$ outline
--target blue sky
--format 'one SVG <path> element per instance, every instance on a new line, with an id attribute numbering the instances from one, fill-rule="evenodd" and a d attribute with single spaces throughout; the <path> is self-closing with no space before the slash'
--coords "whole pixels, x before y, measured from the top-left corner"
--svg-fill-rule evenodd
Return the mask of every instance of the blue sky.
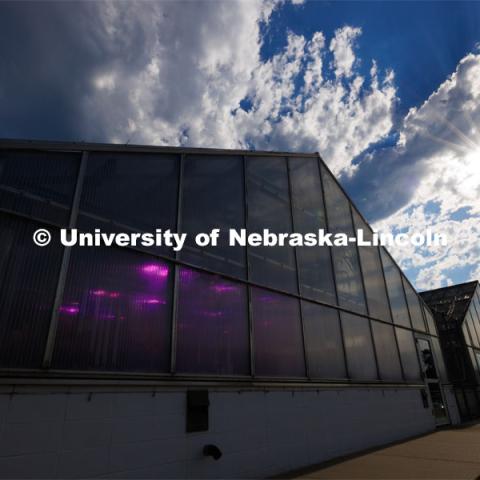
<path id="1" fill-rule="evenodd" d="M 286 34 L 288 30 L 310 37 L 315 31 L 320 30 L 328 36 L 333 36 L 335 30 L 344 25 L 353 25 L 362 29 L 362 38 L 358 46 L 359 57 L 363 60 L 359 70 L 365 74 L 369 67 L 369 61 L 375 58 L 380 65 L 393 68 L 396 75 L 396 84 L 400 100 L 398 114 L 405 114 L 408 109 L 423 102 L 454 70 L 459 61 L 468 53 L 474 50 L 476 45 L 480 40 L 480 2 L 429 2 L 361 2 L 330 2 L 316 1 L 306 3 L 300 7 L 288 4 L 273 13 L 271 22 L 266 32 L 264 44 L 261 52 L 263 57 L 267 58 L 281 50 L 286 44 Z"/>
<path id="2" fill-rule="evenodd" d="M 217 147 L 319 151 L 370 222 L 381 231 L 413 231 L 429 228 L 449 235 L 449 246 L 435 251 L 409 247 L 392 249 L 392 253 L 419 290 L 480 278 L 480 2 L 310 2 L 275 0 L 212 1 L 200 2 L 0 2 L 0 137 L 114 142 Z"/>

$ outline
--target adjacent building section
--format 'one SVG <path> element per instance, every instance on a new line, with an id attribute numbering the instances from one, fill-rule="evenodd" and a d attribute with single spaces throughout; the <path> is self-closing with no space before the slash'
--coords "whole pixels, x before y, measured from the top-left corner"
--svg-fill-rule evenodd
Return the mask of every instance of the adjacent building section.
<path id="1" fill-rule="evenodd" d="M 420 293 L 432 311 L 439 330 L 439 336 L 450 382 L 454 385 L 454 390 L 460 414 L 464 421 L 480 417 L 480 290 L 478 281 L 466 283 Z"/>

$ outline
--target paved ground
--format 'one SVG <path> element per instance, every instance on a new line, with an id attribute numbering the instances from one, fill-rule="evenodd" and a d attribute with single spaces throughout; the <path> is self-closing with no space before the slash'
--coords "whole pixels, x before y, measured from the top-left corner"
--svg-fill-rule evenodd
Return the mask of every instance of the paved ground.
<path id="1" fill-rule="evenodd" d="M 472 479 L 480 479 L 480 423 L 463 427 L 440 430 L 428 435 L 381 449 L 333 464 L 327 464 L 320 468 L 302 472 L 296 478 L 327 479 Z"/>

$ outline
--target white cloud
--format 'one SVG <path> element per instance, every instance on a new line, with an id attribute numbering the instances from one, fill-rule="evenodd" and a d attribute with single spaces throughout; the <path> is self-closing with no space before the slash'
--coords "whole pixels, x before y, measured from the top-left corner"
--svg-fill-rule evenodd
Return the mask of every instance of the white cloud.
<path id="1" fill-rule="evenodd" d="M 92 116 L 96 119 L 86 137 L 94 135 L 100 123 L 112 141 L 142 143 L 236 148 L 279 149 L 303 151 L 319 151 L 335 172 L 353 172 L 351 160 L 371 144 L 388 134 L 393 124 L 392 119 L 396 99 L 392 73 L 380 77 L 376 67 L 366 79 L 357 73 L 354 44 L 362 31 L 348 26 L 337 30 L 333 38 L 327 41 L 321 31 L 308 38 L 289 32 L 285 49 L 268 60 L 261 60 L 260 53 L 262 42 L 260 27 L 262 22 L 268 22 L 270 14 L 281 2 L 191 2 L 187 6 L 172 2 L 132 4 L 118 3 L 99 3 L 101 24 L 97 24 L 95 36 L 101 39 L 102 48 L 112 52 L 111 58 L 99 73 L 94 73 L 98 88 L 92 91 L 84 103 L 85 117 Z M 123 61 L 122 53 L 131 49 L 142 50 L 142 57 L 134 63 Z M 252 107 L 244 111 L 239 104 L 247 97 Z"/>
<path id="2" fill-rule="evenodd" d="M 409 200 L 400 204 L 401 208 L 374 226 L 384 231 L 398 229 L 409 232 L 430 227 L 439 232 L 446 232 L 450 244 L 446 247 L 428 250 L 423 249 L 397 248 L 392 252 L 405 268 L 421 268 L 415 283 L 419 289 L 427 289 L 453 283 L 455 272 L 461 268 L 471 270 L 472 279 L 479 277 L 480 238 L 480 55 L 469 54 L 461 60 L 455 72 L 417 109 L 412 109 L 404 120 L 398 144 L 391 152 L 379 152 L 376 159 L 370 158 L 367 162 L 386 160 L 390 175 L 382 178 L 387 186 L 394 185 L 399 189 L 409 184 Z M 400 196 L 396 190 L 387 187 L 376 200 L 387 202 Z M 461 209 L 465 213 L 459 217 L 454 216 Z"/>
<path id="3" fill-rule="evenodd" d="M 343 76 L 348 77 L 352 76 L 354 63 L 356 59 L 353 47 L 353 43 L 357 37 L 361 34 L 361 28 L 354 28 L 350 26 L 346 26 L 335 31 L 335 35 L 330 44 L 330 50 L 333 54 L 334 60 L 335 75 L 339 77 Z"/>

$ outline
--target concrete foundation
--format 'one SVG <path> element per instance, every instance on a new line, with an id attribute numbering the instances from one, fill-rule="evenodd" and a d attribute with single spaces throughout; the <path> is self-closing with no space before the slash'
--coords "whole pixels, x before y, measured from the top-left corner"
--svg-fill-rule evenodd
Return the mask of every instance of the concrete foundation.
<path id="1" fill-rule="evenodd" d="M 429 408 L 424 408 L 419 388 L 367 387 L 348 386 L 311 390 L 292 388 L 288 390 L 266 390 L 210 388 L 209 427 L 208 432 L 186 433 L 186 389 L 158 391 L 142 391 L 50 390 L 46 387 L 30 388 L 14 393 L 0 393 L 0 475 L 4 478 L 83 478 L 87 477 L 110 478 L 233 478 L 266 477 L 320 462 L 336 457 L 434 430 L 434 421 Z M 202 455 L 204 444 L 216 444 L 224 455 L 217 461 Z"/>

